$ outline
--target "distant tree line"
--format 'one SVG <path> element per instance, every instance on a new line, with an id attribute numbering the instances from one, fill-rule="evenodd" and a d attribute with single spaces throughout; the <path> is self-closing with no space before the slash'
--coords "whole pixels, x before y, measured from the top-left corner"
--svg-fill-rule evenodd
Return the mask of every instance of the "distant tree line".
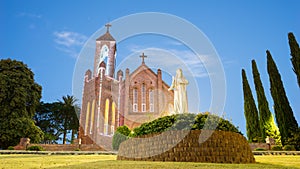
<path id="1" fill-rule="evenodd" d="M 56 143 L 60 140 L 62 134 L 63 143 L 66 143 L 67 139 L 67 133 L 71 133 L 70 143 L 73 141 L 78 131 L 79 124 L 76 112 L 79 112 L 78 107 L 76 105 L 76 99 L 72 96 L 64 96 L 62 101 L 51 103 L 40 103 L 42 87 L 34 81 L 34 74 L 27 65 L 19 61 L 8 59 L 2 59 L 0 62 L 0 149 L 5 149 L 8 147 L 17 145 L 22 137 L 26 137 L 30 138 L 32 143 Z"/>
<path id="2" fill-rule="evenodd" d="M 249 142 L 264 142 L 267 137 L 271 137 L 275 139 L 277 144 L 281 145 L 294 145 L 298 150 L 300 147 L 300 130 L 298 124 L 296 120 L 285 91 L 281 76 L 275 63 L 269 50 L 266 51 L 267 57 L 267 71 L 269 76 L 270 86 L 270 90 L 273 100 L 274 104 L 273 108 L 274 108 L 276 120 L 278 128 L 275 123 L 274 118 L 269 108 L 268 102 L 266 98 L 263 86 L 261 81 L 260 76 L 255 60 L 252 60 L 252 73 L 254 81 L 258 105 L 258 111 L 252 93 L 251 89 L 248 82 L 245 70 L 242 68 L 242 78 L 244 98 L 244 113 L 246 120 L 246 125 L 247 135 Z M 299 88 L 300 86 L 300 51 L 299 46 L 292 32 L 288 34 L 289 43 L 291 54 L 291 61 L 293 66 L 293 70 L 296 75 Z"/>

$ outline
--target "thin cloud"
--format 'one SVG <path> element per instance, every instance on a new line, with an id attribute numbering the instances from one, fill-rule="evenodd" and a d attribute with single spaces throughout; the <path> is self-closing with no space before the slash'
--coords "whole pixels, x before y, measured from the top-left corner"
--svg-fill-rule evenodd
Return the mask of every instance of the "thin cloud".
<path id="1" fill-rule="evenodd" d="M 74 32 L 64 31 L 60 31 L 62 32 L 54 32 L 55 40 L 55 41 L 57 44 L 69 47 L 72 46 L 82 46 L 85 42 L 87 39 L 88 38 L 84 35 Z"/>
<path id="2" fill-rule="evenodd" d="M 16 16 L 23 20 L 25 20 L 30 23 L 28 23 L 28 28 L 32 30 L 36 29 L 37 28 L 39 23 L 41 23 L 41 21 L 43 21 L 42 17 L 44 17 L 40 14 L 31 13 L 25 12 L 20 12 L 22 13 L 18 13 Z"/>
<path id="3" fill-rule="evenodd" d="M 198 56 L 194 53 L 192 51 L 186 50 L 170 49 L 169 51 L 181 59 L 187 66 L 191 71 L 192 69 L 193 76 L 196 77 L 200 78 L 209 76 L 209 75 L 206 71 L 205 66 L 206 64 L 210 64 L 209 63 L 207 59 L 204 59 L 208 57 L 209 56 L 204 55 L 200 55 Z"/>
<path id="4" fill-rule="evenodd" d="M 78 53 L 88 38 L 87 37 L 87 36 L 74 32 L 66 31 L 61 31 L 59 32 L 57 31 L 52 34 L 55 36 L 54 41 L 57 45 L 57 49 L 62 51 L 73 57 L 77 57 Z"/>
<path id="5" fill-rule="evenodd" d="M 42 15 L 40 14 L 36 14 L 24 12 L 22 12 L 17 15 L 20 17 L 26 17 L 36 19 L 41 19 L 42 17 Z"/>
<path id="6" fill-rule="evenodd" d="M 171 69 L 176 69 L 183 66 L 182 64 L 183 64 L 191 70 L 192 70 L 192 76 L 200 78 L 206 77 L 210 75 L 211 74 L 208 74 L 205 68 L 205 65 L 212 64 L 207 55 L 201 55 L 197 56 L 196 54 L 191 51 L 187 50 L 171 49 L 162 49 L 154 47 L 148 47 L 136 45 L 129 45 L 128 48 L 132 53 L 138 53 L 145 52 L 146 55 L 152 56 L 150 60 L 146 62 L 150 62 L 155 65 L 159 65 L 163 63 L 164 66 L 167 66 L 173 68 Z M 169 59 L 171 55 L 172 55 L 179 59 Z M 160 57 L 155 57 L 155 56 L 159 56 Z M 163 59 L 163 58 L 167 58 L 168 59 Z M 162 50 L 164 51 L 166 52 L 162 52 Z"/>
<path id="7" fill-rule="evenodd" d="M 169 69 L 170 70 L 175 70 L 179 68 L 186 69 L 183 71 L 187 71 L 190 72 L 190 76 L 201 78 L 209 76 L 209 75 L 206 70 L 204 64 L 204 60 L 208 62 L 207 56 L 204 55 L 198 56 L 191 51 L 187 50 L 171 49 L 163 49 L 152 47 L 148 47 L 136 45 L 129 45 L 127 49 L 133 53 L 140 53 L 145 52 L 145 55 L 150 56 L 146 59 L 146 63 L 160 68 L 164 67 Z M 136 57 L 132 58 L 130 58 L 131 61 L 126 63 L 136 63 Z M 205 63 L 206 66 L 208 64 L 206 63 Z M 135 66 L 134 64 L 133 67 Z"/>

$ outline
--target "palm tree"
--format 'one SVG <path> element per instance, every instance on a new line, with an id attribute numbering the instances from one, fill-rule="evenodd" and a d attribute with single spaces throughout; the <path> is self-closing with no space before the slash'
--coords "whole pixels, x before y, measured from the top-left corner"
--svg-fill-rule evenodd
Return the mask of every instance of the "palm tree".
<path id="1" fill-rule="evenodd" d="M 69 130 L 73 131 L 72 132 L 71 141 L 72 144 L 76 133 L 78 132 L 79 122 L 76 111 L 76 108 L 78 111 L 78 107 L 76 104 L 77 100 L 74 96 L 70 96 L 68 95 L 62 97 L 63 100 L 58 102 L 62 103 L 60 104 L 62 105 L 61 110 L 62 129 L 63 131 L 63 144 L 66 144 L 66 137 Z"/>

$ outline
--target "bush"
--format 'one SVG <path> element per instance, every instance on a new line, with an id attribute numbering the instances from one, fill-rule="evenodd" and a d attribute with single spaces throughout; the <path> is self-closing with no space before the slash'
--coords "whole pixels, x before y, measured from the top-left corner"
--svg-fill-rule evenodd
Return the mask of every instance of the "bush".
<path id="1" fill-rule="evenodd" d="M 82 151 L 78 148 L 77 148 L 73 151 Z"/>
<path id="2" fill-rule="evenodd" d="M 282 146 L 277 145 L 273 147 L 272 146 L 271 150 L 276 151 L 281 151 L 282 150 Z"/>
<path id="3" fill-rule="evenodd" d="M 262 148 L 257 148 L 253 151 L 266 151 L 266 149 Z"/>
<path id="4" fill-rule="evenodd" d="M 147 123 L 142 124 L 141 126 L 134 129 L 134 134 L 133 132 L 132 136 L 137 136 L 155 133 L 163 132 L 169 130 L 200 130 L 204 128 L 207 129 L 235 132 L 241 134 L 241 132 L 232 124 L 227 120 L 221 118 L 215 115 L 214 115 L 207 113 L 202 113 L 197 115 L 195 114 L 185 113 L 187 114 L 179 114 L 168 116 L 162 117 Z"/>
<path id="5" fill-rule="evenodd" d="M 44 148 L 40 146 L 31 146 L 26 148 L 28 149 L 26 150 L 33 151 L 44 151 Z"/>
<path id="6" fill-rule="evenodd" d="M 14 150 L 14 147 L 12 146 L 10 146 L 6 149 L 9 150 Z"/>
<path id="7" fill-rule="evenodd" d="M 176 115 L 172 115 L 170 116 L 165 116 L 152 121 L 147 123 L 144 123 L 139 127 L 133 129 L 133 134 L 131 135 L 132 137 L 149 134 L 151 133 L 155 133 L 162 132 L 166 130 L 171 127 L 174 123 L 176 119 Z"/>
<path id="8" fill-rule="evenodd" d="M 122 142 L 127 140 L 130 133 L 131 133 L 130 129 L 126 126 L 121 126 L 119 127 L 118 127 L 114 135 L 113 136 L 112 142 L 112 146 L 114 150 L 118 150 L 120 145 Z"/>
<path id="9" fill-rule="evenodd" d="M 293 145 L 296 150 L 300 151 L 300 128 L 299 128 L 296 130 L 291 132 L 291 136 L 288 138 L 287 139 L 284 143 L 284 145 Z"/>
<path id="10" fill-rule="evenodd" d="M 295 146 L 293 145 L 285 145 L 283 148 L 283 150 L 288 151 L 296 151 Z"/>

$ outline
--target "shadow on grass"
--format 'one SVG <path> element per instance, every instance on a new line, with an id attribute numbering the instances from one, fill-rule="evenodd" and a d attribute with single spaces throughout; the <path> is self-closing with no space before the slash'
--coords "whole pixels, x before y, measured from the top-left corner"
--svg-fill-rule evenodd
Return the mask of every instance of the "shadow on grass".
<path id="1" fill-rule="evenodd" d="M 299 169 L 300 167 L 292 167 L 281 165 L 276 165 L 267 163 L 245 164 L 231 164 L 209 163 L 204 163 L 182 162 L 158 162 L 136 161 L 128 161 L 108 160 L 101 160 L 103 161 L 89 162 L 76 165 L 66 165 L 58 167 L 54 167 L 50 169 L 81 169 L 85 168 L 90 169 L 96 169 L 103 168 L 116 169 L 120 168 L 125 169 L 137 169 L 144 168 L 142 169 L 155 168 L 176 169 L 184 168 L 186 169 L 201 168 L 206 169 L 207 168 L 221 169 L 255 169 Z"/>

